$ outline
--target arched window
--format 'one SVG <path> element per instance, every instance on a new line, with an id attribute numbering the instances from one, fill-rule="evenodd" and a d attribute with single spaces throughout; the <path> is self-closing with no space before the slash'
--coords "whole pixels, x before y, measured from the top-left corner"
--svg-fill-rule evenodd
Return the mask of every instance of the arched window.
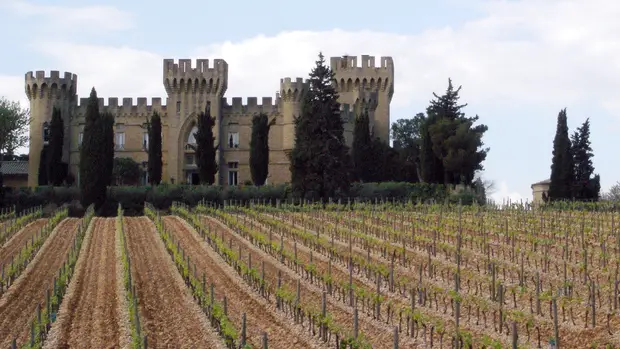
<path id="1" fill-rule="evenodd" d="M 187 143 L 190 144 L 196 144 L 196 140 L 195 135 L 198 131 L 198 128 L 195 126 L 194 125 L 190 132 L 188 136 Z"/>

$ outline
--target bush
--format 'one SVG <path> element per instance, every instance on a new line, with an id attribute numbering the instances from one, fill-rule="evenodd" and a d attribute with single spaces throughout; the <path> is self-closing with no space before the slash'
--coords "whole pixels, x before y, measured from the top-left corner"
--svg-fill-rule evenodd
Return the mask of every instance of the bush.
<path id="1" fill-rule="evenodd" d="M 175 184 L 164 184 L 157 186 L 117 186 L 109 187 L 105 204 L 96 213 L 101 216 L 115 216 L 118 204 L 122 204 L 126 216 L 143 215 L 144 202 L 150 202 L 155 208 L 167 211 L 174 201 L 182 202 L 190 206 L 194 206 L 203 201 L 218 205 L 223 205 L 224 201 L 247 202 L 251 200 L 257 200 L 275 204 L 278 200 L 292 202 L 299 199 L 293 197 L 290 186 L 286 184 L 275 185 L 226 187 L 218 186 L 195 186 Z M 384 182 L 382 183 L 354 183 L 348 193 L 337 193 L 333 200 L 347 202 L 349 198 L 369 202 L 381 201 L 387 199 L 399 201 L 428 202 L 444 202 L 448 200 L 454 203 L 470 204 L 476 200 L 476 194 L 466 191 L 449 193 L 446 187 L 440 185 L 398 182 Z M 80 201 L 79 187 L 60 187 L 42 186 L 34 189 L 24 188 L 16 190 L 7 189 L 2 207 L 9 207 L 15 205 L 18 212 L 33 206 L 52 204 L 59 206 L 69 203 L 72 212 L 80 213 L 84 209 L 75 203 Z"/>

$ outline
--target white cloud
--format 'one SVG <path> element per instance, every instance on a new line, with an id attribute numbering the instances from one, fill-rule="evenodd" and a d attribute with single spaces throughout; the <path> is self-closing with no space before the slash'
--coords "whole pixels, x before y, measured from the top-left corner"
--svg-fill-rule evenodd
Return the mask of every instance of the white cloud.
<path id="1" fill-rule="evenodd" d="M 21 0 L 4 0 L 0 7 L 4 7 L 14 14 L 25 17 L 37 17 L 41 19 L 41 22 L 34 22 L 34 26 L 40 26 L 46 30 L 53 28 L 56 33 L 62 30 L 70 30 L 74 32 L 78 27 L 80 31 L 87 29 L 95 29 L 98 31 L 116 31 L 129 29 L 133 27 L 133 17 L 128 13 L 122 11 L 112 6 L 93 5 L 91 6 L 73 7 L 53 5 L 44 5 L 36 4 Z"/>
<path id="2" fill-rule="evenodd" d="M 498 204 L 506 203 L 510 201 L 514 203 L 524 202 L 527 200 L 531 201 L 531 194 L 524 197 L 525 196 L 516 191 L 510 190 L 506 181 L 502 181 L 499 186 L 499 189 L 494 192 L 490 197 Z"/>

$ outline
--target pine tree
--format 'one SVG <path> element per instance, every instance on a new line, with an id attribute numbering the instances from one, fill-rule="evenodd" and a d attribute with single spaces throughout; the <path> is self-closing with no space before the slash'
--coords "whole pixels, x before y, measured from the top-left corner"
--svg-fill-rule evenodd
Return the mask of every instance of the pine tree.
<path id="1" fill-rule="evenodd" d="M 207 103 L 206 110 L 198 115 L 197 127 L 198 131 L 195 135 L 197 145 L 196 150 L 197 166 L 198 166 L 200 182 L 204 184 L 212 185 L 215 181 L 215 177 L 218 170 L 218 165 L 216 159 L 216 152 L 215 139 L 213 133 L 213 128 L 215 124 L 215 117 L 212 117 L 210 113 L 210 103 Z"/>
<path id="2" fill-rule="evenodd" d="M 151 118 L 147 123 L 148 133 L 148 174 L 151 185 L 157 185 L 161 182 L 162 176 L 162 140 L 161 135 L 162 131 L 161 124 L 161 118 L 158 112 L 154 112 Z"/>
<path id="3" fill-rule="evenodd" d="M 367 108 L 356 118 L 354 127 L 351 154 L 353 165 L 353 179 L 358 181 L 367 182 L 371 181 L 371 173 L 373 166 L 376 166 L 375 159 L 372 151 L 373 141 L 370 134 L 370 121 Z"/>
<path id="4" fill-rule="evenodd" d="M 337 100 L 339 95 L 332 84 L 334 77 L 334 73 L 325 63 L 324 56 L 320 53 L 316 65 L 311 71 L 308 91 L 304 94 L 301 115 L 295 119 L 295 138 L 296 142 L 291 153 L 292 185 L 294 192 L 303 194 L 311 192 L 319 196 L 325 205 L 329 197 L 333 197 L 337 190 L 348 192 L 350 185 L 350 176 L 349 172 L 351 161 L 348 148 L 345 143 L 343 121 L 340 115 L 340 105 Z"/>
<path id="5" fill-rule="evenodd" d="M 273 123 L 270 123 L 266 114 L 262 113 L 254 116 L 252 122 L 252 131 L 250 143 L 250 168 L 252 180 L 255 186 L 260 186 L 264 185 L 268 175 L 269 163 L 269 134 L 270 128 Z"/>
<path id="6" fill-rule="evenodd" d="M 47 165 L 46 163 L 48 182 L 54 186 L 61 186 L 64 179 L 63 174 L 62 156 L 64 139 L 64 124 L 61 116 L 61 112 L 57 107 L 53 107 L 52 117 L 50 125 L 50 129 L 49 146 L 47 156 Z"/>
<path id="7" fill-rule="evenodd" d="M 593 177 L 594 173 L 594 168 L 592 160 L 594 155 L 592 151 L 590 139 L 590 127 L 589 118 L 572 134 L 571 144 L 574 167 L 574 176 L 573 195 L 576 200 L 597 200 L 600 194 L 600 178 L 598 185 L 595 178 Z"/>
<path id="8" fill-rule="evenodd" d="M 105 177 L 107 163 L 105 159 L 106 150 L 101 117 L 99 110 L 99 105 L 95 89 L 93 88 L 87 103 L 83 139 L 82 145 L 80 151 L 80 187 L 82 198 L 81 202 L 85 208 L 94 203 L 95 209 L 99 209 L 104 203 L 106 199 L 107 189 L 107 180 Z"/>
<path id="9" fill-rule="evenodd" d="M 548 195 L 550 201 L 561 200 L 568 200 L 572 198 L 574 178 L 574 170 L 573 155 L 571 149 L 571 142 L 569 138 L 567 120 L 566 109 L 562 109 L 559 113 L 557 120 L 557 124 L 556 133 L 553 144 L 553 155 L 551 168 L 550 185 Z"/>

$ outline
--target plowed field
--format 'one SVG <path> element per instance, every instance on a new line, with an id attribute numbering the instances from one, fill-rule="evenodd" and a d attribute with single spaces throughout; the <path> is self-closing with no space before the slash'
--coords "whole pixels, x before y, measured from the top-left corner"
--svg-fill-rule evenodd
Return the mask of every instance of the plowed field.
<path id="1" fill-rule="evenodd" d="M 46 223 L 48 219 L 38 219 L 25 227 L 19 231 L 0 248 L 0 265 L 7 265 L 11 263 L 11 259 L 25 246 L 27 242 L 31 240 L 34 235 L 37 234 Z"/>
<path id="2" fill-rule="evenodd" d="M 115 245 L 115 218 L 93 218 L 90 236 L 86 237 L 86 245 L 81 252 L 76 269 L 76 273 L 61 307 L 58 320 L 54 324 L 44 348 L 89 348 L 96 349 L 119 348 L 120 339 L 118 304 L 118 296 L 116 291 L 117 271 Z"/>
<path id="3" fill-rule="evenodd" d="M 277 313 L 275 308 L 248 287 L 232 268 L 225 263 L 205 242 L 201 240 L 197 232 L 188 226 L 184 221 L 177 217 L 164 217 L 164 223 L 167 230 L 172 232 L 174 237 L 179 241 L 186 254 L 196 266 L 199 272 L 206 271 L 206 278 L 207 284 L 213 283 L 218 299 L 226 295 L 228 306 L 228 315 L 235 324 L 242 324 L 242 314 L 246 312 L 247 324 L 247 341 L 256 348 L 262 347 L 262 331 L 267 332 L 269 340 L 269 348 L 283 348 L 298 349 L 327 346 L 317 343 L 305 333 L 294 333 L 300 329 L 294 328 L 288 319 Z"/>
<path id="4" fill-rule="evenodd" d="M 223 348 L 223 342 L 208 324 L 206 317 L 195 303 L 168 255 L 162 242 L 157 234 L 154 224 L 147 217 L 133 218 L 127 217 L 125 221 L 127 243 L 132 264 L 132 271 L 139 301 L 138 305 L 141 318 L 143 334 L 148 335 L 148 348 Z"/>
<path id="5" fill-rule="evenodd" d="M 77 231 L 79 219 L 68 218 L 61 222 L 47 239 L 37 255 L 18 279 L 0 299 L 0 348 L 8 348 L 13 339 L 17 339 L 18 346 L 25 343 L 29 336 L 31 322 L 35 315 L 37 305 L 44 303 L 46 290 L 52 288 L 54 279 L 65 260 L 75 238 Z"/>

